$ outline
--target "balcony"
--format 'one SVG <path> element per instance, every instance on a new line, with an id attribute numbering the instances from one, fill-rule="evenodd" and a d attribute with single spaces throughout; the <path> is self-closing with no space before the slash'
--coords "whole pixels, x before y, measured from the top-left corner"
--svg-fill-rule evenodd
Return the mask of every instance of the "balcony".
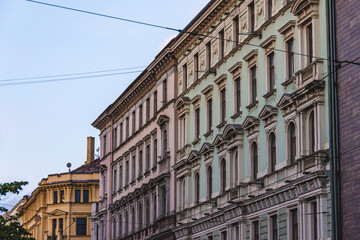
<path id="1" fill-rule="evenodd" d="M 322 78 L 324 74 L 323 69 L 323 61 L 318 59 L 316 60 L 315 60 L 310 64 L 306 67 L 302 69 L 295 73 L 296 79 L 296 87 L 297 89 L 301 88 L 309 83 L 314 80 L 318 80 Z"/>

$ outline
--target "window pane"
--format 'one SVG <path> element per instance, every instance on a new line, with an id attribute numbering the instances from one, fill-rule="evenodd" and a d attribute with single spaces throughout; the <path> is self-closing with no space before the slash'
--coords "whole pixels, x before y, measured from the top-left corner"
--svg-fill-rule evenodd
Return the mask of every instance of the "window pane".
<path id="1" fill-rule="evenodd" d="M 89 202 L 89 190 L 84 190 L 83 193 L 83 202 Z"/>
<path id="2" fill-rule="evenodd" d="M 80 202 L 80 198 L 81 192 L 80 190 L 75 190 L 75 202 Z"/>
<path id="3" fill-rule="evenodd" d="M 77 218 L 76 225 L 76 234 L 77 236 L 81 236 L 86 235 L 86 218 Z"/>

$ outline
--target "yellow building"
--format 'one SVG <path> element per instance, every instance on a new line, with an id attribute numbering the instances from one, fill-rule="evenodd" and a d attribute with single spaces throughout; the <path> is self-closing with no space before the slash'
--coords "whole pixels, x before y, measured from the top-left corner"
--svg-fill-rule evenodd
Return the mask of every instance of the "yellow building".
<path id="1" fill-rule="evenodd" d="M 36 240 L 61 239 L 65 240 L 72 239 L 74 240 L 79 239 L 84 240 L 91 239 L 91 225 L 90 216 L 92 208 L 92 203 L 99 201 L 99 159 L 94 160 L 94 138 L 88 137 L 88 149 L 87 160 L 85 164 L 74 170 L 65 173 L 48 175 L 48 177 L 41 180 L 38 186 L 29 197 L 25 198 L 23 205 L 17 210 L 24 213 L 21 219 L 23 227 L 29 231 Z"/>

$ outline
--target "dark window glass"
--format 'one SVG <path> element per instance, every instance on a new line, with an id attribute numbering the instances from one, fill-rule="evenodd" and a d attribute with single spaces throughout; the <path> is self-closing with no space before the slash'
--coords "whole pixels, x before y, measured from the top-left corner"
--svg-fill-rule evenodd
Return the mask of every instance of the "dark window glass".
<path id="1" fill-rule="evenodd" d="M 125 185 L 127 186 L 129 183 L 129 162 L 127 159 L 126 164 L 125 169 L 126 167 L 125 174 Z"/>
<path id="2" fill-rule="evenodd" d="M 291 236 L 292 236 L 291 240 L 298 240 L 298 216 L 297 209 L 293 209 L 290 211 L 291 217 Z"/>
<path id="3" fill-rule="evenodd" d="M 194 74 L 195 72 L 194 77 L 194 81 L 198 80 L 199 70 L 198 65 L 199 67 L 198 54 L 197 52 L 194 56 Z"/>
<path id="4" fill-rule="evenodd" d="M 257 144 L 254 142 L 252 145 L 252 167 L 253 167 L 252 171 L 253 179 L 257 179 L 258 167 L 258 155 Z"/>
<path id="5" fill-rule="evenodd" d="M 212 111 L 212 100 L 211 98 L 207 101 L 208 117 L 208 131 L 212 130 L 212 114 L 213 116 Z"/>
<path id="6" fill-rule="evenodd" d="M 318 236 L 317 224 L 318 220 L 317 215 L 317 206 L 316 202 L 311 202 L 311 208 L 312 224 L 312 240 L 316 240 Z"/>
<path id="7" fill-rule="evenodd" d="M 149 199 L 146 199 L 145 208 L 145 222 L 146 226 L 149 226 L 150 224 L 150 204 Z"/>
<path id="8" fill-rule="evenodd" d="M 257 81 L 256 77 L 257 79 L 256 72 L 256 66 L 254 66 L 250 69 L 251 77 L 251 103 L 255 103 L 257 98 Z"/>
<path id="9" fill-rule="evenodd" d="M 133 206 L 132 211 L 132 216 L 131 214 L 132 219 L 131 222 L 132 220 L 131 224 L 132 228 L 132 232 L 135 232 L 135 223 L 136 225 L 135 220 L 135 209 Z"/>
<path id="10" fill-rule="evenodd" d="M 53 202 L 54 204 L 58 203 L 58 191 L 54 191 L 53 194 Z"/>
<path id="11" fill-rule="evenodd" d="M 150 100 L 148 97 L 146 100 L 146 121 L 147 123 L 150 119 Z"/>
<path id="12" fill-rule="evenodd" d="M 115 149 L 117 146 L 117 128 L 114 128 L 113 133 L 113 148 Z"/>
<path id="13" fill-rule="evenodd" d="M 120 144 L 122 144 L 123 140 L 123 123 L 120 123 Z"/>
<path id="14" fill-rule="evenodd" d="M 234 36 L 235 45 L 236 47 L 239 43 L 239 26 L 240 28 L 239 22 L 239 18 L 237 17 L 236 16 L 233 20 Z"/>
<path id="15" fill-rule="evenodd" d="M 270 154 L 270 171 L 273 172 L 275 171 L 276 163 L 276 141 L 274 133 L 271 133 L 269 138 Z"/>
<path id="16" fill-rule="evenodd" d="M 64 190 L 61 190 L 60 193 L 60 203 L 63 203 L 65 199 L 64 194 Z"/>
<path id="17" fill-rule="evenodd" d="M 119 170 L 119 189 L 122 189 L 122 185 L 123 171 L 123 167 L 124 166 L 120 165 Z"/>
<path id="18" fill-rule="evenodd" d="M 150 144 L 146 145 L 146 151 L 145 149 L 146 153 L 145 153 L 146 155 L 146 171 L 149 170 L 150 166 L 150 145 L 148 145 Z"/>
<path id="19" fill-rule="evenodd" d="M 158 111 L 157 106 L 157 91 L 155 91 L 154 94 L 154 117 L 157 113 L 157 109 Z"/>
<path id="20" fill-rule="evenodd" d="M 166 78 L 163 82 L 163 104 L 164 106 L 167 102 L 167 82 Z"/>
<path id="21" fill-rule="evenodd" d="M 222 123 L 226 121 L 226 92 L 225 88 L 220 91 L 221 105 L 221 121 Z"/>
<path id="22" fill-rule="evenodd" d="M 162 143 L 163 142 L 162 146 L 163 154 L 164 157 L 168 155 L 167 154 L 166 152 L 168 147 L 168 134 L 166 129 L 164 129 L 163 132 L 162 136 L 163 135 Z"/>
<path id="23" fill-rule="evenodd" d="M 222 159 L 221 166 L 221 173 L 222 171 L 221 175 L 222 179 L 221 182 L 222 186 L 221 184 L 221 189 L 222 193 L 224 193 L 226 189 L 226 163 L 225 159 Z"/>
<path id="24" fill-rule="evenodd" d="M 62 236 L 63 232 L 63 218 L 60 218 L 59 221 L 59 232 Z"/>
<path id="25" fill-rule="evenodd" d="M 195 175 L 195 202 L 198 203 L 200 199 L 200 179 L 198 171 Z"/>
<path id="26" fill-rule="evenodd" d="M 219 60 L 220 60 L 224 57 L 225 53 L 224 38 L 225 38 L 224 35 L 224 30 L 221 30 L 219 33 L 219 43 L 220 41 L 219 45 L 220 44 L 219 48 L 220 48 L 219 56 Z"/>
<path id="27" fill-rule="evenodd" d="M 307 37 L 308 53 L 307 51 L 308 59 L 308 64 L 311 64 L 313 60 L 313 39 L 312 28 L 312 24 L 311 24 L 306 27 Z"/>
<path id="28" fill-rule="evenodd" d="M 272 4 L 272 0 L 268 0 L 268 19 L 272 17 L 272 12 L 273 8 Z"/>
<path id="29" fill-rule="evenodd" d="M 221 240 L 227 240 L 227 232 L 225 231 L 226 232 L 221 232 Z"/>
<path id="30" fill-rule="evenodd" d="M 287 41 L 287 50 L 288 66 L 287 65 L 288 71 L 288 77 L 289 79 L 293 77 L 294 73 L 294 51 L 293 40 L 292 38 Z"/>
<path id="31" fill-rule="evenodd" d="M 196 108 L 198 109 L 195 109 L 195 139 L 199 139 L 200 137 L 200 108 Z"/>
<path id="32" fill-rule="evenodd" d="M 135 181 L 135 174 L 136 160 L 136 156 L 135 153 L 132 157 L 132 181 Z"/>
<path id="33" fill-rule="evenodd" d="M 239 113 L 241 110 L 241 90 L 240 81 L 240 77 L 235 80 L 235 93 L 236 97 L 235 95 L 236 103 L 236 113 Z"/>
<path id="34" fill-rule="evenodd" d="M 136 114 L 135 109 L 132 113 L 132 134 L 134 134 L 136 130 Z"/>
<path id="35" fill-rule="evenodd" d="M 289 144 L 289 150 L 290 162 L 291 164 L 295 163 L 296 151 L 296 136 L 295 127 L 294 123 L 290 123 L 288 130 Z"/>
<path id="36" fill-rule="evenodd" d="M 183 90 L 184 92 L 187 88 L 188 83 L 187 80 L 187 64 L 184 64 L 183 67 Z"/>
<path id="37" fill-rule="evenodd" d="M 107 137 L 108 136 L 104 135 L 103 140 L 103 147 L 104 157 L 106 155 L 107 151 L 106 147 L 107 149 Z"/>
<path id="38" fill-rule="evenodd" d="M 139 128 L 141 128 L 143 124 L 143 109 L 141 104 L 139 107 Z"/>
<path id="39" fill-rule="evenodd" d="M 83 193 L 83 202 L 87 203 L 88 201 L 89 203 L 89 190 L 84 190 Z"/>
<path id="40" fill-rule="evenodd" d="M 138 209 L 138 220 L 139 224 L 138 225 L 139 229 L 142 229 L 143 225 L 143 211 L 142 204 L 139 204 Z"/>
<path id="41" fill-rule="evenodd" d="M 207 182 L 208 186 L 207 193 L 209 199 L 211 198 L 212 190 L 212 170 L 211 166 L 208 167 L 207 176 Z"/>
<path id="42" fill-rule="evenodd" d="M 142 170 L 143 162 L 143 151 L 141 150 L 139 150 L 138 163 L 139 164 L 138 167 L 138 176 L 140 177 L 142 175 L 143 169 Z"/>
<path id="43" fill-rule="evenodd" d="M 80 201 L 81 195 L 81 190 L 75 190 L 75 202 L 80 202 L 81 200 Z"/>
<path id="44" fill-rule="evenodd" d="M 158 155 L 157 150 L 157 139 L 154 139 L 153 146 L 153 167 L 156 167 L 157 165 L 157 159 Z"/>
<path id="45" fill-rule="evenodd" d="M 52 239 L 56 240 L 54 239 L 56 239 L 56 233 L 57 219 L 52 219 Z"/>
<path id="46" fill-rule="evenodd" d="M 153 222 L 155 222 L 157 217 L 157 200 L 156 195 L 154 192 L 153 199 Z"/>
<path id="47" fill-rule="evenodd" d="M 309 154 L 314 153 L 315 149 L 315 129 L 314 116 L 314 112 L 312 111 L 309 117 Z"/>
<path id="48" fill-rule="evenodd" d="M 167 187 L 163 186 L 161 188 L 161 194 L 162 192 L 161 197 L 162 195 L 161 204 L 162 202 L 161 212 L 162 216 L 165 216 L 166 212 L 166 200 L 167 202 L 166 198 L 167 200 L 166 195 L 166 188 Z"/>
<path id="49" fill-rule="evenodd" d="M 248 8 L 250 12 L 250 26 L 249 30 L 251 33 L 254 32 L 255 28 L 255 11 L 254 2 L 251 2 L 248 7 Z"/>
<path id="50" fill-rule="evenodd" d="M 130 138 L 129 137 L 129 117 L 127 117 L 126 120 L 126 139 Z"/>
<path id="51" fill-rule="evenodd" d="M 86 218 L 77 218 L 76 221 L 76 235 L 79 236 L 85 236 L 87 231 L 86 230 L 86 226 L 87 226 L 86 222 Z"/>
<path id="52" fill-rule="evenodd" d="M 253 223 L 252 221 L 253 239 L 256 240 L 260 240 L 259 225 L 259 221 L 254 221 Z"/>
<path id="53" fill-rule="evenodd" d="M 274 90 L 275 82 L 275 67 L 274 58 L 274 54 L 273 52 L 268 55 L 268 73 L 269 73 L 268 77 L 269 91 L 270 91 Z"/>
<path id="54" fill-rule="evenodd" d="M 209 41 L 206 45 L 206 61 L 207 65 L 206 66 L 208 71 L 211 67 L 211 41 Z"/>
<path id="55" fill-rule="evenodd" d="M 271 234 L 272 236 L 272 240 L 278 240 L 278 224 L 277 215 L 273 215 L 275 216 L 271 216 L 271 229 L 272 227 L 271 231 L 272 230 Z"/>

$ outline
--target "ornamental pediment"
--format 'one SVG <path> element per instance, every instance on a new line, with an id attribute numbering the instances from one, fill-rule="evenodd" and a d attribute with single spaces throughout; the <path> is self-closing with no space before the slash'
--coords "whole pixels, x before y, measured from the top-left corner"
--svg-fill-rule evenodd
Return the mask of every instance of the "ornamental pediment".
<path id="1" fill-rule="evenodd" d="M 292 98 L 291 94 L 284 94 L 279 101 L 277 105 L 277 107 L 281 109 L 282 111 L 285 108 L 290 106 L 290 105 L 294 104 L 294 102 Z"/>
<path id="2" fill-rule="evenodd" d="M 278 110 L 277 108 L 270 105 L 265 105 L 261 111 L 259 115 L 259 118 L 264 121 L 265 121 L 266 126 L 267 125 L 275 121 L 276 121 L 276 116 L 278 112 Z"/>
<path id="3" fill-rule="evenodd" d="M 159 117 L 157 121 L 157 124 L 160 126 L 168 122 L 169 122 L 169 117 L 166 116 L 166 115 L 163 115 L 159 116 Z"/>
<path id="4" fill-rule="evenodd" d="M 212 144 L 214 146 L 219 147 L 219 145 L 224 144 L 224 139 L 222 135 L 221 134 L 217 134 Z"/>
<path id="5" fill-rule="evenodd" d="M 179 110 L 190 103 L 190 99 L 188 97 L 180 96 L 182 97 L 178 97 L 175 103 L 175 109 L 178 110 Z"/>
<path id="6" fill-rule="evenodd" d="M 200 156 L 199 152 L 196 150 L 192 150 L 189 155 L 188 157 L 188 161 L 190 162 L 199 158 Z"/>
<path id="7" fill-rule="evenodd" d="M 234 136 L 236 136 L 236 134 L 241 133 L 242 133 L 242 125 L 238 124 L 228 124 L 224 129 L 223 133 L 222 135 L 225 140 L 226 140 Z"/>
<path id="8" fill-rule="evenodd" d="M 200 149 L 200 154 L 203 154 L 208 153 L 213 151 L 213 145 L 212 145 L 209 143 L 204 143 Z"/>
<path id="9" fill-rule="evenodd" d="M 294 15 L 298 15 L 302 12 L 306 10 L 311 4 L 318 4 L 319 1 L 317 0 L 296 0 L 293 5 L 291 11 Z"/>
<path id="10" fill-rule="evenodd" d="M 259 119 L 255 117 L 251 116 L 247 116 L 242 125 L 243 128 L 247 131 L 252 128 L 259 125 Z"/>

